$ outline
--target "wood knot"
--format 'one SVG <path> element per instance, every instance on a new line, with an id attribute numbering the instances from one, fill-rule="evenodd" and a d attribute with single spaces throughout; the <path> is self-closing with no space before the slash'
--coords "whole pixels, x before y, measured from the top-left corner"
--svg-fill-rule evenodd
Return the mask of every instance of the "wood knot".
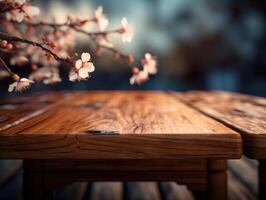
<path id="1" fill-rule="evenodd" d="M 91 134 L 96 135 L 119 135 L 121 134 L 117 131 L 109 130 L 89 130 L 85 132 Z"/>
<path id="2" fill-rule="evenodd" d="M 10 118 L 11 117 L 5 116 L 0 116 L 0 123 L 2 123 L 8 121 Z"/>

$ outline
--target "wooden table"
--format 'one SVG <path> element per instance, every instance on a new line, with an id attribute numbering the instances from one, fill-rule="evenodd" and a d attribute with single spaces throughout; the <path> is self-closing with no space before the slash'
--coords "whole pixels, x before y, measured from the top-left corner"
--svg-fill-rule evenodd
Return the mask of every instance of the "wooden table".
<path id="1" fill-rule="evenodd" d="M 0 123 L 0 159 L 24 159 L 24 194 L 26 199 L 47 199 L 52 198 L 54 190 L 62 185 L 77 181 L 132 181 L 136 180 L 143 181 L 176 181 L 180 184 L 185 184 L 197 195 L 206 195 L 200 191 L 207 191 L 208 199 L 226 199 L 227 180 L 226 173 L 226 160 L 240 158 L 242 154 L 242 142 L 241 137 L 238 133 L 219 122 L 187 106 L 176 98 L 175 94 L 163 92 L 146 92 L 96 91 L 94 92 L 73 92 L 40 94 L 20 99 L 0 102 L 0 112 L 2 119 Z M 11 108 L 17 106 L 15 110 Z"/>
<path id="2" fill-rule="evenodd" d="M 259 160 L 259 199 L 266 199 L 266 127 L 266 99 L 264 98 L 225 92 L 209 92 L 199 91 L 197 92 L 193 91 L 180 94 L 175 94 L 179 99 L 196 109 L 231 128 L 242 134 L 243 142 L 244 154 L 250 158 Z"/>

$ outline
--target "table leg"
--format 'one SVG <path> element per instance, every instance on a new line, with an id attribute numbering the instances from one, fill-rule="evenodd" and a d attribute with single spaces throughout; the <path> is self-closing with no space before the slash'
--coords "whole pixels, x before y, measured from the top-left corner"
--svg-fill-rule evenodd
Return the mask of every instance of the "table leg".
<path id="1" fill-rule="evenodd" d="M 260 200 L 265 200 L 266 198 L 266 160 L 259 160 L 259 194 L 258 196 Z"/>
<path id="2" fill-rule="evenodd" d="M 25 200 L 49 200 L 53 199 L 53 191 L 46 188 L 45 181 L 43 178 L 43 177 L 42 173 L 36 172 L 30 172 L 24 171 L 23 178 L 23 195 Z"/>
<path id="3" fill-rule="evenodd" d="M 23 195 L 25 200 L 49 200 L 53 199 L 53 193 L 52 189 L 48 189 L 47 185 L 49 184 L 45 178 L 44 173 L 41 167 L 42 165 L 42 161 L 34 160 L 27 161 L 29 160 L 25 161 L 24 160 L 23 169 Z"/>
<path id="4" fill-rule="evenodd" d="M 223 200 L 227 199 L 227 162 L 224 160 L 210 160 L 212 161 L 208 161 L 208 173 L 207 177 L 208 185 L 208 199 L 215 200 Z"/>
<path id="5" fill-rule="evenodd" d="M 192 191 L 192 193 L 194 197 L 195 200 L 206 200 L 207 194 L 207 192 L 205 191 Z"/>

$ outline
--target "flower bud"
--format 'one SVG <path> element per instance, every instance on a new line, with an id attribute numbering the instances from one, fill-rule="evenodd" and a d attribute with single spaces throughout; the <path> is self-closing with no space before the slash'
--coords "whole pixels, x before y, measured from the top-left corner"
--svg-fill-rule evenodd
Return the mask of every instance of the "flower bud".
<path id="1" fill-rule="evenodd" d="M 9 43 L 6 48 L 9 50 L 12 50 L 13 49 L 13 45 L 10 43 Z"/>
<path id="2" fill-rule="evenodd" d="M 96 50 L 96 55 L 99 56 L 102 54 L 102 48 L 101 47 L 97 47 Z"/>
<path id="3" fill-rule="evenodd" d="M 130 64 L 134 63 L 135 61 L 135 59 L 133 55 L 129 55 L 127 58 L 127 62 Z"/>
<path id="4" fill-rule="evenodd" d="M 7 40 L 2 40 L 0 44 L 1 48 L 7 48 L 8 43 Z"/>
<path id="5" fill-rule="evenodd" d="M 50 61 L 54 58 L 53 55 L 49 54 L 46 55 L 48 61 Z"/>
<path id="6" fill-rule="evenodd" d="M 113 55 L 115 59 L 119 59 L 120 57 L 120 53 L 117 51 L 113 53 L 115 54 Z"/>
<path id="7" fill-rule="evenodd" d="M 19 75 L 17 74 L 13 74 L 12 79 L 15 81 L 19 81 L 20 79 Z"/>
<path id="8" fill-rule="evenodd" d="M 32 64 L 31 67 L 32 70 L 35 71 L 39 68 L 38 67 L 36 64 Z"/>
<path id="9" fill-rule="evenodd" d="M 134 66 L 134 68 L 133 66 L 131 70 L 132 74 L 138 74 L 139 72 L 139 68 L 138 68 Z"/>

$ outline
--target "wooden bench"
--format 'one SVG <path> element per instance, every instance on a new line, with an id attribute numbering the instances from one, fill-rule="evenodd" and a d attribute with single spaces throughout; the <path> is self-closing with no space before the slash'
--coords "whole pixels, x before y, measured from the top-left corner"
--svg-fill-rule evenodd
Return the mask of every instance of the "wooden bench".
<path id="1" fill-rule="evenodd" d="M 179 94 L 175 94 L 179 99 L 196 109 L 231 128 L 235 130 L 241 134 L 243 139 L 244 154 L 250 158 L 259 160 L 259 199 L 266 199 L 266 127 L 266 99 L 264 98 L 245 95 L 235 93 L 223 92 L 206 92 L 200 91 L 196 92 L 196 91 Z"/>
<path id="2" fill-rule="evenodd" d="M 47 96 L 42 94 L 26 98 L 24 107 L 32 105 L 40 105 L 35 111 L 28 112 L 26 108 L 19 117 L 19 107 L 24 105 L 18 103 L 18 108 L 8 112 L 0 111 L 2 117 L 8 116 L 0 125 L 0 159 L 24 159 L 24 194 L 26 199 L 47 199 L 52 198 L 54 189 L 75 181 L 174 181 L 186 185 L 197 195 L 207 195 L 211 199 L 226 199 L 227 193 L 226 160 L 240 158 L 242 154 L 242 140 L 238 133 L 219 122 L 185 105 L 172 94 L 163 92 L 122 92 L 116 91 L 110 92 L 105 91 L 99 92 L 52 93 Z M 39 99 L 45 98 L 49 99 L 44 103 Z M 17 103 L 11 101 L 13 106 Z M 207 194 L 201 192 L 207 190 Z"/>

